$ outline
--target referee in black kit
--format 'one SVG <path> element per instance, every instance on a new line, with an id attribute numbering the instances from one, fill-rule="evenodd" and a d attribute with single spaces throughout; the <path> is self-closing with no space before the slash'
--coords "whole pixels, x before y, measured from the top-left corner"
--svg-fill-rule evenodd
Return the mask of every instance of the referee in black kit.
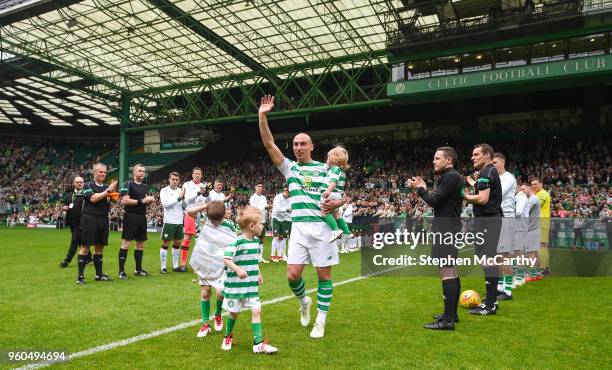
<path id="1" fill-rule="evenodd" d="M 475 245 L 475 254 L 480 257 L 494 258 L 497 254 L 497 248 L 499 241 L 503 214 L 501 209 L 502 189 L 499 175 L 493 163 L 494 150 L 489 144 L 478 144 L 474 146 L 471 159 L 475 168 L 478 172 L 475 179 L 468 176 L 466 180 L 470 186 L 475 188 L 474 194 L 465 193 L 465 200 L 469 203 L 473 203 L 474 223 L 474 233 L 483 233 L 484 243 Z M 495 315 L 498 309 L 497 301 L 497 287 L 499 276 L 499 267 L 495 265 L 489 265 L 485 263 L 483 267 L 485 278 L 486 298 L 479 306 L 469 311 L 470 314 L 479 315 Z"/>
<path id="2" fill-rule="evenodd" d="M 83 193 L 84 181 L 82 177 L 78 176 L 73 179 L 73 190 L 65 196 L 63 209 L 66 213 L 66 225 L 70 227 L 71 235 L 71 241 L 68 252 L 64 260 L 59 264 L 63 269 L 69 265 L 81 244 L 81 229 L 80 225 L 83 206 Z M 90 252 L 87 259 L 91 260 L 91 254 Z"/>
<path id="3" fill-rule="evenodd" d="M 124 183 L 120 190 L 121 202 L 124 206 L 122 241 L 119 252 L 119 278 L 123 280 L 127 279 L 127 275 L 125 272 L 125 265 L 129 247 L 132 241 L 136 240 L 136 248 L 134 252 L 135 268 L 135 276 L 149 276 L 148 272 L 142 268 L 142 262 L 144 250 L 144 243 L 147 239 L 147 224 L 146 215 L 147 205 L 154 201 L 154 197 L 148 195 L 148 186 L 144 183 L 145 171 L 145 167 L 139 163 L 133 166 L 133 180 L 129 180 Z"/>
<path id="4" fill-rule="evenodd" d="M 434 171 L 439 176 L 434 193 L 427 191 L 425 181 L 419 177 L 414 177 L 408 181 L 411 188 L 416 189 L 418 194 L 434 211 L 434 218 L 431 231 L 443 235 L 448 232 L 455 235 L 461 231 L 461 218 L 463 178 L 454 167 L 457 157 L 456 151 L 450 147 L 438 147 L 435 152 L 433 161 Z M 438 240 L 434 238 L 431 255 L 432 258 L 443 259 L 447 262 L 441 262 L 439 266 L 440 276 L 442 280 L 442 287 L 444 303 L 444 314 L 433 315 L 436 321 L 423 326 L 427 329 L 438 330 L 455 330 L 455 323 L 459 321 L 457 311 L 460 292 L 460 280 L 458 276 L 454 261 L 458 256 L 458 251 L 454 244 L 443 244 L 442 239 Z"/>

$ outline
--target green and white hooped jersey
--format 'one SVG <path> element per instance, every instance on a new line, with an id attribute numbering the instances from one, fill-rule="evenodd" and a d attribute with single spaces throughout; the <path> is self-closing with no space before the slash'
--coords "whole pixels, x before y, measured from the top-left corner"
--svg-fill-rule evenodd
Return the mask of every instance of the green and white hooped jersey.
<path id="1" fill-rule="evenodd" d="M 332 193 L 337 194 L 343 196 L 346 179 L 346 174 L 341 168 L 337 166 L 332 166 L 327 172 L 326 177 L 323 183 L 322 188 L 322 193 L 326 190 L 328 186 L 331 182 L 335 182 L 336 186 L 332 192 Z"/>
<path id="2" fill-rule="evenodd" d="M 278 168 L 286 179 L 289 191 L 291 207 L 291 222 L 324 222 L 320 209 L 321 189 L 326 177 L 328 167 L 325 163 L 314 161 L 306 163 L 299 163 L 285 158 L 283 162 Z"/>
<path id="3" fill-rule="evenodd" d="M 242 299 L 258 297 L 259 277 L 259 259 L 260 253 L 259 244 L 259 240 L 256 236 L 253 240 L 249 240 L 241 236 L 225 249 L 224 258 L 231 258 L 235 264 L 246 271 L 247 275 L 246 279 L 241 279 L 234 271 L 228 268 L 227 275 L 224 286 L 223 293 L 224 297 L 230 299 Z"/>

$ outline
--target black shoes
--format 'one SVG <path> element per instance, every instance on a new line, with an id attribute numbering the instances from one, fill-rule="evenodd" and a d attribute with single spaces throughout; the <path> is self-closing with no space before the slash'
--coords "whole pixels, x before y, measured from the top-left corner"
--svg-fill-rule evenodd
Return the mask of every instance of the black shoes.
<path id="1" fill-rule="evenodd" d="M 455 330 L 455 326 L 453 322 L 448 322 L 443 320 L 439 320 L 428 324 L 424 325 L 424 328 L 432 330 Z"/>
<path id="2" fill-rule="evenodd" d="M 121 271 L 118 276 L 119 279 L 123 280 L 127 280 L 128 278 L 127 273 L 126 275 L 125 271 Z"/>
<path id="3" fill-rule="evenodd" d="M 103 274 L 101 275 L 96 275 L 95 277 L 95 281 L 112 281 L 112 280 L 107 274 Z"/>
<path id="4" fill-rule="evenodd" d="M 65 268 L 69 265 L 69 264 L 70 263 L 65 260 L 61 261 L 59 265 L 61 266 L 59 267 Z"/>
<path id="5" fill-rule="evenodd" d="M 134 275 L 137 276 L 146 277 L 144 276 L 149 276 L 149 273 L 148 272 L 144 270 L 139 270 L 141 271 L 135 271 Z"/>
<path id="6" fill-rule="evenodd" d="M 433 315 L 433 318 L 437 320 L 441 320 L 443 318 L 443 314 L 436 314 L 438 315 Z M 458 323 L 459 321 L 459 320 L 458 316 L 455 316 L 453 320 L 454 323 Z"/>
<path id="7" fill-rule="evenodd" d="M 77 281 L 76 279 L 76 283 L 79 285 L 83 285 L 86 284 L 86 283 L 83 276 L 78 276 Z"/>
<path id="8" fill-rule="evenodd" d="M 160 274 L 166 274 L 167 273 L 167 269 L 166 268 L 162 268 L 160 271 Z"/>
<path id="9" fill-rule="evenodd" d="M 498 308 L 497 304 L 490 306 L 483 302 L 480 305 L 473 309 L 468 311 L 470 314 L 475 315 L 480 315 L 484 316 L 491 315 L 495 315 L 497 312 Z"/>

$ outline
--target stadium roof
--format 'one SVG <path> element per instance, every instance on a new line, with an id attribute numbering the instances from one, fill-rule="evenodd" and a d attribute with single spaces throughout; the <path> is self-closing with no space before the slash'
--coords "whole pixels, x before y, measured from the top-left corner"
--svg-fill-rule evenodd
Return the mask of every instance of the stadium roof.
<path id="1" fill-rule="evenodd" d="M 129 125 L 152 127 L 159 124 L 178 124 L 246 116 L 256 111 L 257 97 L 265 93 L 277 93 L 278 110 L 293 111 L 363 103 L 388 104 L 385 87 L 390 75 L 386 49 L 390 33 L 406 26 L 437 26 L 444 22 L 484 15 L 493 7 L 508 8 L 524 6 L 524 1 L 479 0 L 242 0 L 0 0 L 0 98 L 5 101 L 0 107 L 0 122 L 27 123 L 27 115 L 36 115 L 53 124 L 117 124 L 117 120 L 108 119 L 103 114 L 118 116 L 122 100 L 130 100 Z M 75 103 L 91 108 L 91 112 L 78 112 Z M 108 109 L 97 113 L 97 103 L 106 104 Z M 42 99 L 50 99 L 44 106 L 37 103 Z M 13 78 L 6 78 L 7 69 Z"/>
<path id="2" fill-rule="evenodd" d="M 385 22 L 391 11 L 402 6 L 402 1 L 382 0 L 369 1 L 359 0 L 328 1 L 310 0 L 269 1 L 265 0 L 229 1 L 203 0 L 94 0 L 76 1 L 15 0 L 0 2 L 0 44 L 3 64 L 10 63 L 27 75 L 31 73 L 34 61 L 49 67 L 45 72 L 36 71 L 36 75 L 50 83 L 63 84 L 68 78 L 84 81 L 76 88 L 117 104 L 121 96 L 145 96 L 156 93 L 155 99 L 149 98 L 136 102 L 139 120 L 156 121 L 161 112 L 167 117 L 174 115 L 171 121 L 183 121 L 194 119 L 174 112 L 184 107 L 165 107 L 156 111 L 149 109 L 160 105 L 159 96 L 181 96 L 219 89 L 266 83 L 279 87 L 285 80 L 297 78 L 309 79 L 318 73 L 330 72 L 322 63 L 333 59 L 344 65 L 336 68 L 355 68 L 353 62 L 367 60 L 368 66 L 385 63 Z M 57 73 L 63 75 L 64 79 L 55 78 Z M 0 93 L 11 91 L 0 87 Z M 22 60 L 31 62 L 24 66 Z"/>
<path id="3" fill-rule="evenodd" d="M 389 7 L 402 7 L 402 1 L 364 1 L 350 0 L 338 1 L 292 0 L 288 1 L 144 0 L 129 0 L 111 1 L 87 0 L 1 26 L 0 31 L 4 51 L 54 64 L 81 75 L 88 76 L 100 82 L 97 91 L 108 92 L 124 91 L 135 92 L 155 88 L 170 88 L 174 85 L 262 70 L 270 69 L 381 50 L 385 49 L 385 32 L 382 15 L 389 12 Z"/>

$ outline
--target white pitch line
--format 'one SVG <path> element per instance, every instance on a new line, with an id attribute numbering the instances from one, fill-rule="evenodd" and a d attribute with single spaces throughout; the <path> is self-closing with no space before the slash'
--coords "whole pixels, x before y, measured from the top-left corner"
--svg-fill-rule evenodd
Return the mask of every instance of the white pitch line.
<path id="1" fill-rule="evenodd" d="M 185 322 L 168 328 L 162 329 L 103 345 L 95 347 L 82 351 L 70 354 L 65 362 L 98 353 L 110 350 L 148 339 L 160 336 L 180 330 L 198 325 L 202 320 L 192 320 L 194 321 Z M 333 284 L 334 287 L 350 283 L 405 267 L 405 265 L 393 268 L 384 270 L 373 273 L 352 278 L 338 282 Z M 26 365 L 15 370 L 37 369 L 47 367 L 56 364 L 60 364 L 65 361 L 45 361 Z M 293 295 L 287 295 L 262 302 L 261 305 L 268 305 L 277 303 L 296 297 Z M 318 289 L 315 288 L 307 290 L 308 294 L 316 291 Z"/>

